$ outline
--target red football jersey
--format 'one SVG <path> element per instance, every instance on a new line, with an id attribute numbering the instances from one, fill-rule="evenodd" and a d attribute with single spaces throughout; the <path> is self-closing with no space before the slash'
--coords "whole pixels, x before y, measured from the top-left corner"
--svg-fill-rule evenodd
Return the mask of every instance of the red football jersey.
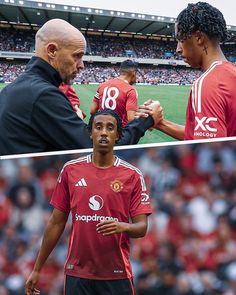
<path id="1" fill-rule="evenodd" d="M 96 232 L 96 226 L 100 221 L 111 220 L 125 222 L 129 222 L 129 218 L 143 214 L 151 215 L 151 207 L 149 197 L 146 190 L 146 186 L 141 172 L 135 167 L 117 157 L 113 166 L 105 169 L 94 166 L 90 155 L 85 157 L 73 160 L 65 164 L 58 179 L 56 187 L 51 200 L 51 204 L 60 211 L 67 213 L 71 212 L 72 216 L 72 227 L 68 250 L 68 254 L 65 266 L 65 274 L 91 279 L 109 280 L 129 278 L 133 276 L 129 260 L 130 246 L 130 237 L 126 234 L 119 234 L 104 236 Z"/>
<path id="2" fill-rule="evenodd" d="M 99 110 L 107 109 L 108 108 L 113 110 L 118 113 L 122 121 L 123 126 L 127 125 L 128 121 L 127 115 L 127 111 L 136 111 L 138 106 L 137 92 L 134 87 L 130 85 L 127 81 L 118 78 L 114 78 L 116 79 L 109 80 L 103 83 L 99 86 L 96 94 L 93 100 L 99 104 Z"/>
<path id="3" fill-rule="evenodd" d="M 72 87 L 72 86 L 69 85 L 64 83 L 61 83 L 59 87 L 59 88 L 68 98 L 69 99 L 74 110 L 77 111 L 75 107 L 77 105 L 79 108 L 80 106 L 80 102 L 78 97 L 75 91 Z"/>
<path id="4" fill-rule="evenodd" d="M 231 63 L 226 61 L 224 62 L 220 61 L 218 62 L 214 62 L 204 74 L 195 81 L 191 89 L 189 97 L 186 115 L 185 138 L 186 140 L 193 139 L 206 139 L 232 136 L 236 136 L 236 87 L 235 89 L 236 81 L 236 67 Z"/>

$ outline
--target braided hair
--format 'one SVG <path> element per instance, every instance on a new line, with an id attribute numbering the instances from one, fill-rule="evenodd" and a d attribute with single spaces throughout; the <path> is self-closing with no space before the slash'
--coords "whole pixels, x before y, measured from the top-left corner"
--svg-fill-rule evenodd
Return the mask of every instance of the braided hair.
<path id="1" fill-rule="evenodd" d="M 219 42 L 225 42 L 229 36 L 227 30 L 226 23 L 223 14 L 216 8 L 205 2 L 199 2 L 195 4 L 192 3 L 188 4 L 187 8 L 182 11 L 178 16 L 176 22 L 176 26 L 177 32 L 176 36 L 177 40 L 185 40 L 190 37 L 193 33 L 197 31 L 205 33 L 210 39 L 215 40 Z"/>
<path id="2" fill-rule="evenodd" d="M 117 113 L 110 109 L 103 109 L 105 110 L 100 110 L 98 111 L 90 117 L 88 125 L 88 129 L 91 135 L 92 131 L 92 128 L 93 122 L 96 116 L 101 115 L 108 115 L 112 116 L 116 119 L 117 125 L 117 131 L 120 138 L 122 131 L 122 122 L 119 115 Z"/>

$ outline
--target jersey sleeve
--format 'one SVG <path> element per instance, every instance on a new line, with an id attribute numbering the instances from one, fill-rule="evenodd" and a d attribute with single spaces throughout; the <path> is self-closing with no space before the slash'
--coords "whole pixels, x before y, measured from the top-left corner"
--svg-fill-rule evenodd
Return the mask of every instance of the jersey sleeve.
<path id="1" fill-rule="evenodd" d="M 68 186 L 67 173 L 64 168 L 63 168 L 58 178 L 50 203 L 52 205 L 57 209 L 67 214 L 69 214 L 70 210 L 70 198 Z"/>
<path id="2" fill-rule="evenodd" d="M 133 89 L 129 91 L 127 95 L 126 110 L 127 111 L 136 111 L 138 106 L 137 96 L 138 98 L 137 91 L 134 89 Z"/>
<path id="3" fill-rule="evenodd" d="M 78 97 L 73 87 L 64 83 L 62 83 L 61 85 L 60 83 L 59 89 L 66 95 L 70 102 L 74 110 L 75 112 L 76 110 L 76 106 L 80 107 L 80 102 Z"/>
<path id="4" fill-rule="evenodd" d="M 130 212 L 130 216 L 132 217 L 143 214 L 147 214 L 148 215 L 152 213 L 151 203 L 149 195 L 147 191 L 145 181 L 142 174 L 137 172 L 135 173 L 134 182 L 134 188 L 133 192 L 131 196 Z"/>
<path id="5" fill-rule="evenodd" d="M 98 103 L 99 103 L 99 90 L 100 86 L 99 86 L 95 95 L 94 94 L 93 102 Z"/>
<path id="6" fill-rule="evenodd" d="M 66 94 L 70 101 L 74 110 L 76 111 L 76 106 L 80 107 L 80 103 L 79 98 L 76 93 L 74 89 L 70 86 L 69 86 L 67 90 Z"/>

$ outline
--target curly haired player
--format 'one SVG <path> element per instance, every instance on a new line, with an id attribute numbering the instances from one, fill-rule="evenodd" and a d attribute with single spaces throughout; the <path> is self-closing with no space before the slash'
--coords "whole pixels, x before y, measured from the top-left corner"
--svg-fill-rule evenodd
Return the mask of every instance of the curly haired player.
<path id="1" fill-rule="evenodd" d="M 202 139 L 236 136 L 236 91 L 235 87 L 236 77 L 236 67 L 231 63 L 227 61 L 220 47 L 220 43 L 227 40 L 228 34 L 225 20 L 221 12 L 216 8 L 205 2 L 199 2 L 195 4 L 189 4 L 178 16 L 176 22 L 176 37 L 178 42 L 176 50 L 191 67 L 204 69 L 204 73 L 193 83 L 189 96 L 186 115 L 186 125 L 182 126 L 164 119 L 158 124 L 157 129 L 179 140 Z M 142 109 L 148 109 L 148 103 Z"/>

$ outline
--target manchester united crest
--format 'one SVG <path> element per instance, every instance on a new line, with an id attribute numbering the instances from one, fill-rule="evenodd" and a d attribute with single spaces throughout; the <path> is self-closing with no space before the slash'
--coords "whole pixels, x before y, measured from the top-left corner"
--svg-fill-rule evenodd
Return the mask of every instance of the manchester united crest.
<path id="1" fill-rule="evenodd" d="M 123 185 L 121 181 L 117 180 L 113 180 L 115 181 L 112 181 L 110 185 L 111 189 L 115 192 L 119 192 L 123 189 Z"/>

